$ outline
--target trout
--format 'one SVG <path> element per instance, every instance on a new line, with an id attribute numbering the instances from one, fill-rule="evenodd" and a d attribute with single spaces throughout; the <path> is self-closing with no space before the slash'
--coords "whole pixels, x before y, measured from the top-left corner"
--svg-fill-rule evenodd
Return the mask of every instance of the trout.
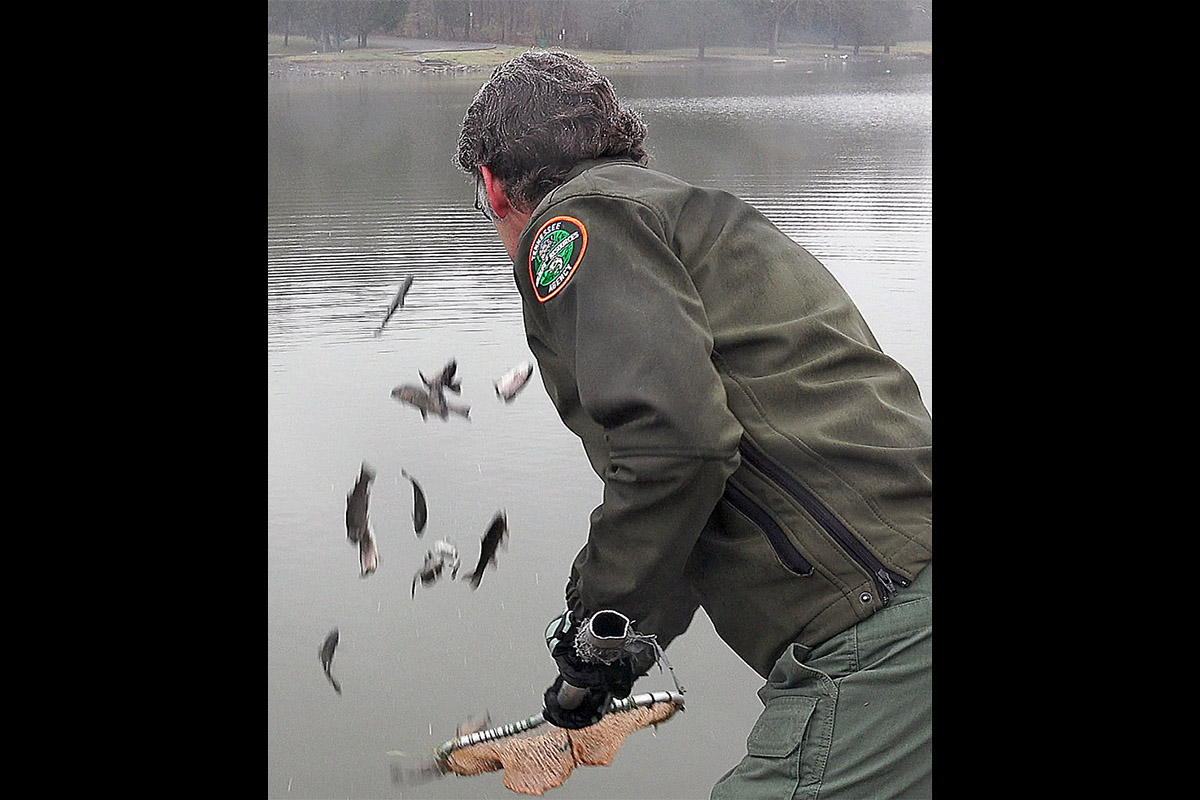
<path id="1" fill-rule="evenodd" d="M 370 488 L 376 474 L 369 465 L 364 461 L 361 465 L 359 475 L 352 491 L 347 494 L 347 503 L 346 516 L 347 536 L 351 543 L 358 544 L 366 529 L 368 518 L 368 507 Z"/>
<path id="2" fill-rule="evenodd" d="M 413 277 L 410 275 L 404 279 L 392 300 L 388 310 L 383 320 L 374 335 L 378 337 L 397 309 L 403 306 L 405 298 L 413 282 Z"/>
<path id="3" fill-rule="evenodd" d="M 425 496 L 421 487 L 415 479 L 408 473 L 402 469 L 402 476 L 409 480 L 412 484 L 414 493 L 414 500 L 413 519 L 415 532 L 418 538 L 422 536 L 426 525 L 428 516 Z"/>
<path id="4" fill-rule="evenodd" d="M 512 401 L 528 382 L 534 371 L 533 365 L 529 362 L 523 362 L 494 381 L 496 395 L 507 403 Z"/>
<path id="5" fill-rule="evenodd" d="M 331 665 L 337 645 L 339 641 L 339 631 L 335 627 L 326 637 L 319 651 L 319 657 L 325 674 L 338 695 L 343 694 L 340 686 L 331 673 Z"/>
<path id="6" fill-rule="evenodd" d="M 431 414 L 444 420 L 448 419 L 451 411 L 469 420 L 470 406 L 448 403 L 440 393 L 431 393 L 419 387 L 405 384 L 394 388 L 391 392 L 391 396 L 395 399 L 419 410 L 424 421 Z"/>
<path id="7" fill-rule="evenodd" d="M 496 554 L 500 546 L 505 543 L 508 535 L 507 521 L 505 512 L 501 510 L 494 517 L 482 540 L 479 560 L 474 571 L 465 576 L 470 582 L 473 590 L 479 587 L 486 567 L 490 564 L 495 566 L 497 562 Z"/>
<path id="8" fill-rule="evenodd" d="M 412 595 L 415 599 L 415 588 L 419 580 L 425 587 L 432 586 L 440 578 L 444 570 L 449 567 L 451 571 L 451 580 L 455 579 L 460 566 L 460 562 L 457 549 L 454 545 L 445 540 L 437 540 L 432 550 L 427 551 L 423 565 L 414 575 L 412 583 Z"/>

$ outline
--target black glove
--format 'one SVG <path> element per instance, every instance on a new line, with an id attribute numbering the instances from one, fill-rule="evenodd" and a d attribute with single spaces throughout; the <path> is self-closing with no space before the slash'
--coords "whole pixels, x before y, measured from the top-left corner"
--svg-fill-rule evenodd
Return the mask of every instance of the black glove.
<path id="1" fill-rule="evenodd" d="M 582 701 L 572 709 L 563 708 L 559 701 L 559 693 L 565 680 L 560 674 L 545 692 L 543 715 L 544 719 L 557 727 L 574 730 L 584 728 L 599 722 L 607 711 L 612 699 L 612 693 L 599 689 L 586 689 Z"/>
<path id="2" fill-rule="evenodd" d="M 583 661 L 575 650 L 575 640 L 579 627 L 569 614 L 553 622 L 547 633 L 547 641 L 559 670 L 559 675 L 545 693 L 544 719 L 559 727 L 577 729 L 595 724 L 606 712 L 613 697 L 624 698 L 630 695 L 636 677 L 632 665 L 624 659 L 612 664 Z M 564 682 L 578 690 L 587 690 L 580 702 L 578 691 L 567 691 L 568 704 L 578 702 L 573 708 L 563 708 L 559 695 Z"/>
<path id="3" fill-rule="evenodd" d="M 551 653 L 558 667 L 560 675 L 568 683 L 577 688 L 584 688 L 600 692 L 607 691 L 615 698 L 625 698 L 629 696 L 636 677 L 631 662 L 625 658 L 611 664 L 585 661 L 578 656 L 574 643 L 580 627 L 573 620 L 565 631 L 561 632 L 552 646 Z"/>

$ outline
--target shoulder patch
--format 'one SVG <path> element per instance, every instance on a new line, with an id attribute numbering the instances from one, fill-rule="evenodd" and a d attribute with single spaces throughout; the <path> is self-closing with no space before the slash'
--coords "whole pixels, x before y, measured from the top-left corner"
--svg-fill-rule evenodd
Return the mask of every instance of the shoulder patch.
<path id="1" fill-rule="evenodd" d="M 585 226 L 577 219 L 567 216 L 557 216 L 545 223 L 535 236 L 529 254 L 529 271 L 532 288 L 539 302 L 545 302 L 558 293 L 572 277 L 582 258 L 587 244 L 587 232 Z"/>

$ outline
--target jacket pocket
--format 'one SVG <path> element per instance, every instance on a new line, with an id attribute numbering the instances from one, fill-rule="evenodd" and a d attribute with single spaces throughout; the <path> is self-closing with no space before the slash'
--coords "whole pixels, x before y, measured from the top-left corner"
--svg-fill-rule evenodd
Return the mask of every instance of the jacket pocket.
<path id="1" fill-rule="evenodd" d="M 879 605 L 886 606 L 899 587 L 908 587 L 912 582 L 903 576 L 888 569 L 824 504 L 797 479 L 786 470 L 776 464 L 744 435 L 738 448 L 743 464 L 805 512 L 821 531 L 875 583 Z M 873 598 L 864 596 L 862 601 L 866 604 L 873 602 Z"/>
<path id="2" fill-rule="evenodd" d="M 795 800 L 810 800 L 817 797 L 828 756 L 828 741 L 816 729 L 821 729 L 823 713 L 818 709 L 818 697 L 794 696 L 775 697 L 766 705 L 747 740 L 747 754 L 740 763 L 715 785 L 711 795 L 712 800 L 779 800 L 786 797 Z"/>
<path id="3" fill-rule="evenodd" d="M 747 739 L 747 751 L 750 755 L 765 758 L 785 758 L 795 751 L 803 739 L 810 719 L 817 706 L 818 698 L 806 696 L 784 696 L 773 699 L 764 709 Z"/>
<path id="4" fill-rule="evenodd" d="M 782 565 L 795 574 L 806 576 L 811 574 L 813 567 L 794 546 L 781 526 L 767 511 L 752 500 L 749 495 L 731 483 L 727 483 L 724 495 L 729 504 L 743 515 L 764 534 Z"/>

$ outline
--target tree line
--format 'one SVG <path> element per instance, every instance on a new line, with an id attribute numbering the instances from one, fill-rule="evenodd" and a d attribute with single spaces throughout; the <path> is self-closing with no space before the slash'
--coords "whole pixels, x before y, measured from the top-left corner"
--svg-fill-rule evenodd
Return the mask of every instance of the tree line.
<path id="1" fill-rule="evenodd" d="M 310 39 L 321 52 L 368 46 L 368 37 L 380 35 L 422 39 L 443 39 L 534 46 L 632 52 L 674 48 L 696 48 L 701 59 L 707 46 L 760 46 L 773 56 L 781 43 L 823 44 L 837 46 L 892 46 L 900 41 L 932 39 L 932 0 L 268 0 L 268 31 L 273 34 Z"/>

